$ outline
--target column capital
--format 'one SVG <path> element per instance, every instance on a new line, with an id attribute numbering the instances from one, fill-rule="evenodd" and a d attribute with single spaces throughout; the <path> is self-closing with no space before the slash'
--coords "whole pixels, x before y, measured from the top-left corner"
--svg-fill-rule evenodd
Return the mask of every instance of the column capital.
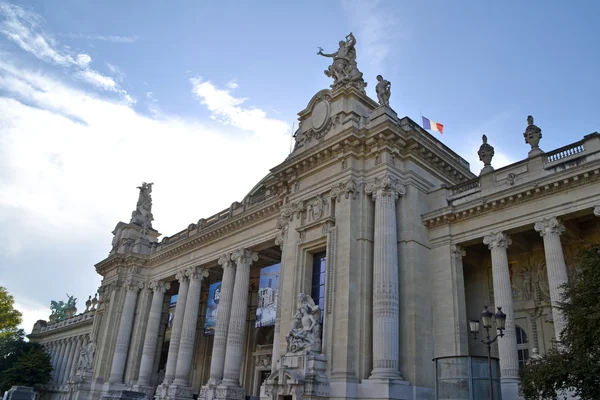
<path id="1" fill-rule="evenodd" d="M 141 281 L 136 280 L 131 278 L 128 278 L 125 282 L 125 286 L 128 291 L 136 291 L 136 292 L 144 288 L 144 283 Z"/>
<path id="2" fill-rule="evenodd" d="M 466 252 L 460 244 L 453 244 L 451 248 L 451 253 L 452 257 L 457 259 L 461 259 L 466 256 Z"/>
<path id="3" fill-rule="evenodd" d="M 371 195 L 374 201 L 380 197 L 390 197 L 395 200 L 406 193 L 405 187 L 399 182 L 397 178 L 392 177 L 386 174 L 386 175 L 376 178 L 365 186 L 365 190 L 368 195 Z"/>
<path id="4" fill-rule="evenodd" d="M 149 285 L 148 284 L 149 289 L 152 289 L 154 293 L 159 292 L 164 293 L 168 290 L 170 289 L 170 283 L 159 280 L 154 280 L 156 281 L 151 281 Z"/>
<path id="5" fill-rule="evenodd" d="M 503 232 L 493 232 L 488 235 L 484 236 L 483 243 L 488 246 L 489 249 L 498 248 L 507 248 L 512 242 L 509 235 Z"/>
<path id="6" fill-rule="evenodd" d="M 545 218 L 539 221 L 534 224 L 534 230 L 540 233 L 540 236 L 551 235 L 559 235 L 566 230 L 564 226 L 555 216 L 550 218 Z"/>
<path id="7" fill-rule="evenodd" d="M 600 205 L 598 205 L 594 207 L 594 211 L 593 212 L 595 216 L 600 217 Z"/>
<path id="8" fill-rule="evenodd" d="M 234 251 L 231 255 L 231 260 L 236 262 L 238 266 L 245 264 L 250 264 L 254 261 L 258 261 L 258 253 L 252 251 L 248 249 L 242 249 L 238 249 Z"/>
<path id="9" fill-rule="evenodd" d="M 208 270 L 201 268 L 197 267 L 191 267 L 187 269 L 186 270 L 186 274 L 190 280 L 194 280 L 198 279 L 202 280 L 202 278 L 207 277 L 209 273 L 208 274 Z"/>
<path id="10" fill-rule="evenodd" d="M 176 280 L 177 280 L 181 283 L 188 280 L 187 274 L 185 269 L 177 272 L 175 276 Z"/>
<path id="11" fill-rule="evenodd" d="M 226 253 L 222 255 L 221 255 L 218 260 L 218 264 L 224 268 L 233 266 L 232 259 L 232 254 L 230 253 Z"/>

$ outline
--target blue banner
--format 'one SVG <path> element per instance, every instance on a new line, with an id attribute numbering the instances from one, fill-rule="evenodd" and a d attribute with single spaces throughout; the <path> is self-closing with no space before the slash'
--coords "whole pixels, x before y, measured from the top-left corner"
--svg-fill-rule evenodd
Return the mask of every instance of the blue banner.
<path id="1" fill-rule="evenodd" d="M 275 324 L 277 307 L 277 300 L 279 288 L 280 264 L 275 264 L 261 269 L 258 293 L 258 302 L 256 314 L 256 327 L 270 326 Z"/>
<path id="2" fill-rule="evenodd" d="M 214 335 L 215 331 L 216 321 L 219 301 L 221 289 L 221 282 L 216 282 L 211 284 L 209 289 L 208 302 L 206 312 L 204 328 L 204 335 Z"/>

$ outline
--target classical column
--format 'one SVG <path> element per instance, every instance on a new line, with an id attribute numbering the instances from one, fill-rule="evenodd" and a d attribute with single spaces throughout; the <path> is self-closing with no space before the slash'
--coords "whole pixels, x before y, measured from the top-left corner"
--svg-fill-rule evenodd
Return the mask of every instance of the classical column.
<path id="1" fill-rule="evenodd" d="M 75 350 L 73 356 L 71 360 L 71 367 L 68 373 L 68 377 L 75 375 L 80 354 L 82 344 L 83 340 L 83 336 L 80 336 L 76 337 L 76 343 Z"/>
<path id="2" fill-rule="evenodd" d="M 233 261 L 232 262 L 230 253 L 221 256 L 217 262 L 223 267 L 223 274 L 220 293 L 213 345 L 210 372 L 209 384 L 216 385 L 222 381 L 225 361 L 225 356 L 228 330 L 231 308 L 235 275 L 235 269 Z"/>
<path id="3" fill-rule="evenodd" d="M 51 363 L 53 370 L 52 375 L 54 378 L 56 366 L 57 360 L 58 350 L 60 346 L 59 342 L 56 341 L 51 343 Z"/>
<path id="4" fill-rule="evenodd" d="M 148 322 L 143 347 L 139 373 L 137 384 L 143 386 L 149 386 L 153 367 L 159 333 L 164 297 L 165 292 L 170 288 L 170 284 L 162 281 L 154 281 L 150 283 L 150 287 L 153 291 L 153 295 L 150 309 L 148 317 Z"/>
<path id="5" fill-rule="evenodd" d="M 59 380 L 63 363 L 64 357 L 65 359 L 65 354 L 67 343 L 66 339 L 61 339 L 60 342 L 60 346 L 58 350 L 57 357 L 54 379 L 55 384 L 60 384 Z"/>
<path id="6" fill-rule="evenodd" d="M 66 366 L 64 375 L 62 378 L 62 384 L 66 384 L 68 382 L 71 375 L 71 369 L 74 356 L 76 347 L 77 347 L 77 337 L 73 337 L 69 339 L 71 345 L 67 356 L 66 362 Z"/>
<path id="7" fill-rule="evenodd" d="M 454 325 L 455 337 L 455 350 L 457 355 L 464 355 L 468 354 L 468 325 L 466 311 L 466 303 L 464 283 L 464 276 L 463 259 L 466 255 L 466 252 L 460 244 L 456 244 L 451 247 L 452 267 L 451 274 L 453 290 Z"/>
<path id="8" fill-rule="evenodd" d="M 66 346 L 63 352 L 62 362 L 61 363 L 59 376 L 57 382 L 57 383 L 60 387 L 64 382 L 69 360 L 69 356 L 70 356 L 73 345 L 73 341 L 72 338 L 69 338 L 65 340 L 66 342 Z"/>
<path id="9" fill-rule="evenodd" d="M 177 360 L 175 378 L 173 384 L 179 386 L 188 386 L 193 357 L 195 340 L 196 336 L 198 315 L 200 303 L 201 287 L 203 277 L 208 276 L 208 271 L 197 267 L 192 267 L 185 272 L 190 280 L 182 328 Z"/>
<path id="10" fill-rule="evenodd" d="M 127 355 L 133 326 L 135 309 L 139 290 L 143 287 L 143 283 L 133 280 L 128 280 L 125 285 L 126 289 L 125 299 L 120 321 L 116 344 L 114 352 L 109 380 L 110 383 L 123 383 L 123 376 L 125 368 Z"/>
<path id="11" fill-rule="evenodd" d="M 373 368 L 370 379 L 402 379 L 399 369 L 399 308 L 398 244 L 397 240 L 396 211 L 395 201 L 405 193 L 405 189 L 396 179 L 386 175 L 366 185 L 366 192 L 371 195 L 375 204 L 373 256 L 374 260 L 373 267 Z"/>
<path id="12" fill-rule="evenodd" d="M 230 258 L 236 262 L 236 273 L 232 301 L 230 318 L 227 337 L 225 362 L 224 366 L 223 385 L 237 388 L 241 387 L 239 382 L 242 363 L 242 358 L 244 347 L 245 329 L 247 313 L 250 266 L 252 262 L 258 260 L 258 254 L 246 249 L 240 249 L 233 252 Z"/>
<path id="13" fill-rule="evenodd" d="M 483 242 L 491 251 L 494 299 L 495 307 L 501 307 L 506 316 L 504 337 L 497 339 L 500 363 L 502 399 L 518 399 L 518 364 L 516 334 L 515 318 L 513 305 L 511 284 L 508 266 L 507 249 L 511 242 L 510 236 L 502 232 L 494 232 L 484 237 Z"/>
<path id="14" fill-rule="evenodd" d="M 173 382 L 175 374 L 182 327 L 189 285 L 189 280 L 184 271 L 180 271 L 176 274 L 176 278 L 179 282 L 179 289 L 175 313 L 171 329 L 171 334 L 164 380 L 162 385 L 167 385 Z"/>
<path id="15" fill-rule="evenodd" d="M 546 218 L 541 221 L 535 223 L 534 228 L 543 238 L 546 264 L 552 308 L 555 335 L 556 341 L 560 340 L 560 334 L 564 328 L 566 322 L 562 312 L 558 306 L 561 299 L 562 292 L 560 286 L 568 281 L 567 271 L 560 239 L 560 234 L 566 230 L 564 226 L 556 217 Z"/>

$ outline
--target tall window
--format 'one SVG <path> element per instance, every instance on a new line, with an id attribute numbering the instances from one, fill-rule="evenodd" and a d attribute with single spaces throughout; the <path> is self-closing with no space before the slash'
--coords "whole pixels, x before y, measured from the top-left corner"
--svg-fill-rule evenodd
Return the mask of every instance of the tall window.
<path id="1" fill-rule="evenodd" d="M 311 292 L 311 296 L 315 302 L 319 306 L 321 313 L 320 319 L 320 323 L 324 322 L 323 321 L 324 300 L 325 288 L 326 259 L 326 252 L 317 253 L 313 255 L 312 278 Z"/>
<path id="2" fill-rule="evenodd" d="M 523 329 L 516 325 L 516 332 L 517 348 L 519 368 L 522 368 L 526 363 L 529 358 L 529 351 L 527 334 Z"/>

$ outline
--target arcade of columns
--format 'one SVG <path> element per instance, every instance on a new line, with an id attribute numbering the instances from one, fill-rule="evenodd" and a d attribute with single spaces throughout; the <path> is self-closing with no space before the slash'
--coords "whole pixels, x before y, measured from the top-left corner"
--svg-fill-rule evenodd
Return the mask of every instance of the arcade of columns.
<path id="1" fill-rule="evenodd" d="M 61 339 L 46 343 L 44 347 L 50 356 L 52 368 L 53 368 L 52 385 L 59 387 L 65 385 L 76 372 L 80 356 L 81 349 L 86 347 L 89 340 L 89 334 L 84 334 Z"/>

